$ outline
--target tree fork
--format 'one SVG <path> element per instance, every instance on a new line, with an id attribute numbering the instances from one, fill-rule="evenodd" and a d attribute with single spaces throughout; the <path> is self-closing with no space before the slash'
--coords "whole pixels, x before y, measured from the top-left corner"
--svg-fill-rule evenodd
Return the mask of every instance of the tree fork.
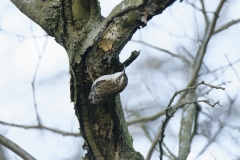
<path id="1" fill-rule="evenodd" d="M 110 99 L 105 103 L 97 105 L 91 105 L 88 101 L 88 95 L 90 91 L 92 83 L 92 79 L 95 79 L 104 74 L 114 73 L 123 66 L 119 61 L 119 56 L 120 52 L 125 45 L 131 38 L 135 31 L 142 26 L 144 27 L 152 17 L 163 12 L 166 8 L 172 4 L 175 0 L 139 0 L 123 1 L 115 7 L 111 13 L 104 19 L 100 13 L 100 8 L 98 0 L 83 0 L 79 1 L 73 0 L 17 1 L 19 0 L 11 0 L 22 12 L 38 24 L 50 35 L 55 37 L 56 41 L 66 49 L 69 59 L 69 71 L 71 75 L 70 83 L 71 99 L 74 103 L 74 109 L 80 125 L 80 130 L 85 142 L 84 148 L 88 151 L 84 159 L 143 159 L 142 155 L 134 150 L 131 136 L 129 135 L 121 104 L 119 94 L 116 98 Z M 125 62 L 127 63 L 132 62 L 134 58 Z"/>

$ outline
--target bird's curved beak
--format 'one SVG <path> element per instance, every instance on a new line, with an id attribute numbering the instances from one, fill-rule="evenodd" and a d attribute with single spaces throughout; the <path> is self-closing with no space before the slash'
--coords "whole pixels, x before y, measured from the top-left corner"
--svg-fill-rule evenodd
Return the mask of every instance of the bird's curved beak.
<path id="1" fill-rule="evenodd" d="M 124 64 L 123 75 L 125 72 L 125 62 Z"/>

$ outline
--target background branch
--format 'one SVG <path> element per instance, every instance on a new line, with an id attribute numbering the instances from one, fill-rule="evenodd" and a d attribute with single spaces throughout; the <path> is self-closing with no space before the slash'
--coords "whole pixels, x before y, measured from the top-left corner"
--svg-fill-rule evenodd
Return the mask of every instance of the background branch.
<path id="1" fill-rule="evenodd" d="M 192 71 L 190 81 L 189 80 L 187 87 L 191 86 L 195 83 L 197 82 L 197 78 L 201 67 L 203 63 L 203 59 L 205 55 L 207 48 L 209 42 L 211 37 L 213 34 L 217 21 L 220 12 L 225 0 L 221 0 L 218 5 L 216 10 L 213 14 L 213 16 L 212 20 L 210 24 L 208 24 L 208 19 L 205 10 L 203 14 L 205 19 L 206 25 L 206 32 L 203 39 L 193 63 L 192 64 Z M 183 120 L 184 124 L 181 123 L 182 126 L 180 132 L 182 132 L 181 137 L 179 137 L 179 145 L 180 143 L 178 158 L 182 160 L 185 160 L 190 152 L 190 147 L 193 136 L 192 132 L 192 128 L 194 125 L 194 119 L 195 121 L 198 110 L 197 112 L 196 104 L 194 108 L 193 107 L 186 109 L 186 110 L 183 117 L 182 118 L 182 122 Z M 184 98 L 189 99 L 187 100 L 191 101 L 196 98 L 197 93 L 193 91 L 191 92 L 186 92 L 182 94 L 179 101 L 180 101 Z M 216 102 L 216 103 L 212 105 L 208 102 L 204 102 L 211 105 L 212 106 L 214 106 L 220 103 Z M 202 6 L 204 10 L 205 8 L 204 9 L 204 4 L 202 1 Z"/>
<path id="2" fill-rule="evenodd" d="M 5 122 L 1 121 L 0 120 L 0 124 L 10 126 L 21 128 L 26 129 L 42 129 L 50 131 L 56 133 L 60 134 L 64 136 L 72 136 L 77 137 L 81 136 L 80 133 L 75 133 L 67 132 L 52 128 L 45 126 L 40 123 L 39 124 L 35 126 L 36 125 L 22 125 L 10 123 Z"/>
<path id="3" fill-rule="evenodd" d="M 203 102 L 213 107 L 217 104 L 219 104 L 219 102 L 212 104 L 207 100 L 199 100 L 188 102 L 183 103 L 175 106 L 171 107 L 171 103 L 172 104 L 174 100 L 177 95 L 183 92 L 186 92 L 190 90 L 194 90 L 200 85 L 205 85 L 209 87 L 217 89 L 221 89 L 224 90 L 224 88 L 222 87 L 212 85 L 208 84 L 207 84 L 203 81 L 199 83 L 192 87 L 189 87 L 175 92 L 170 101 L 167 107 L 166 108 L 165 112 L 166 118 L 164 119 L 161 127 L 154 139 L 152 144 L 148 152 L 146 159 L 149 160 L 150 160 L 152 154 L 156 144 L 159 143 L 160 151 L 160 159 L 162 159 L 163 155 L 163 150 L 162 146 L 164 135 L 165 137 L 164 132 L 169 121 L 174 114 L 179 108 L 185 106 L 183 105 L 190 104 L 199 102 Z"/>
<path id="4" fill-rule="evenodd" d="M 239 23 L 240 22 L 240 18 L 235 20 L 231 20 L 231 21 L 226 23 L 222 25 L 217 29 L 212 33 L 215 34 L 216 34 L 227 29 L 232 26 Z"/>
<path id="5" fill-rule="evenodd" d="M 206 52 L 207 46 L 214 31 L 219 14 L 220 11 L 223 5 L 226 0 L 221 0 L 215 12 L 214 12 L 212 21 L 207 29 L 207 30 L 203 39 L 201 46 L 200 46 L 194 61 L 193 64 L 194 64 L 192 72 L 191 78 L 187 86 L 192 86 L 195 81 L 201 67 L 204 56 Z M 186 96 L 184 95 L 188 93 L 186 92 L 184 92 L 186 93 L 181 96 L 184 97 Z"/>
<path id="6" fill-rule="evenodd" d="M 36 160 L 36 159 L 22 148 L 15 143 L 10 140 L 2 135 L 0 133 L 0 143 L 4 146 L 12 151 L 22 158 L 28 160 Z"/>
<path id="7" fill-rule="evenodd" d="M 185 57 L 178 54 L 176 54 L 165 49 L 160 48 L 147 43 L 142 41 L 135 40 L 131 40 L 131 42 L 134 42 L 142 44 L 155 49 L 162 52 L 166 53 L 172 56 L 173 57 L 175 57 L 180 59 L 189 65 L 191 64 L 189 60 L 185 58 Z"/>

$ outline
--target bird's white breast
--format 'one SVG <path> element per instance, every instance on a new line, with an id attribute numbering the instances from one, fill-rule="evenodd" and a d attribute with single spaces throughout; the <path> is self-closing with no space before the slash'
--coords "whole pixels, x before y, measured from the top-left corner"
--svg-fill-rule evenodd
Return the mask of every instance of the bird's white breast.
<path id="1" fill-rule="evenodd" d="M 108 75 L 104 75 L 96 79 L 92 85 L 93 86 L 99 81 L 104 80 L 111 81 L 115 81 L 122 73 L 123 72 L 119 72 L 112 74 Z"/>

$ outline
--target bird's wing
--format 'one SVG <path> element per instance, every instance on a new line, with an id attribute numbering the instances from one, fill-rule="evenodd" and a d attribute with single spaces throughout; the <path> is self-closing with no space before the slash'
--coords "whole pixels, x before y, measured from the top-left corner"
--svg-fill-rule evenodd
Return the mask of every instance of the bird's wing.
<path id="1" fill-rule="evenodd" d="M 100 94 L 104 97 L 108 97 L 112 95 L 111 94 L 117 91 L 117 87 L 118 87 L 117 83 L 113 81 L 103 82 L 99 81 L 99 83 L 97 85 L 96 94 L 97 94 L 101 95 Z"/>

